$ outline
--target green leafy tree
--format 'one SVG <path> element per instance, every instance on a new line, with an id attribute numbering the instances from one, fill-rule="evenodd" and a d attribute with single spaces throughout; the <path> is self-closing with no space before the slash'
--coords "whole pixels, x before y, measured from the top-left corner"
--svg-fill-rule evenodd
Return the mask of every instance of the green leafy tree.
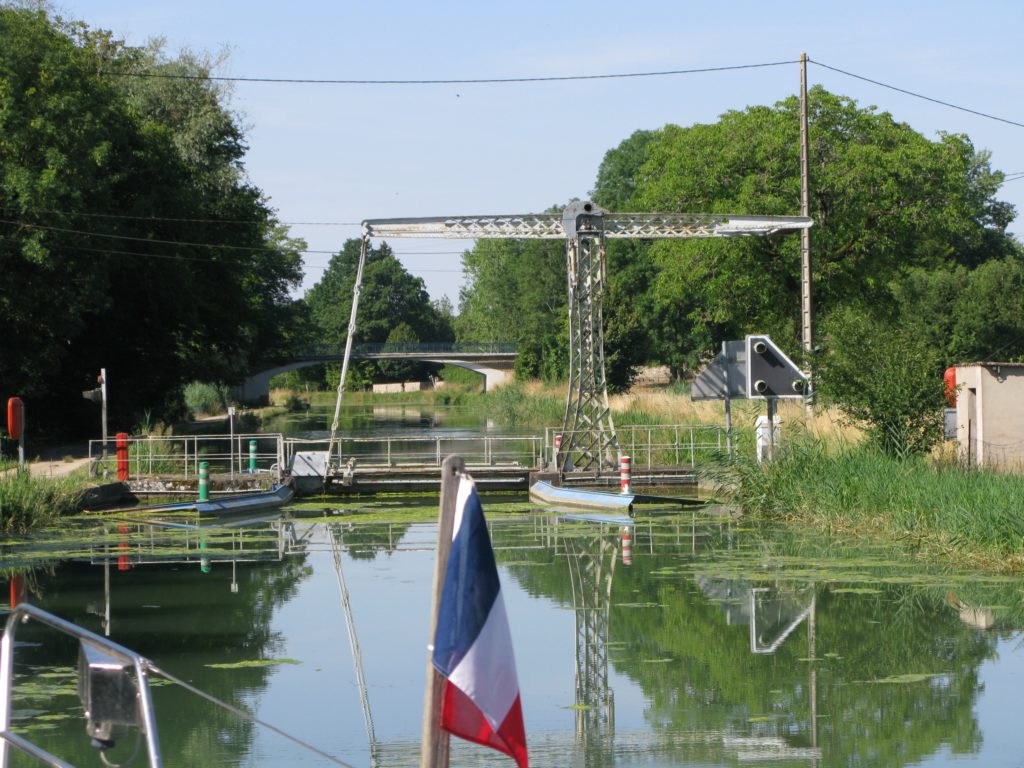
<path id="1" fill-rule="evenodd" d="M 894 294 L 902 315 L 927 319 L 920 329 L 935 347 L 942 349 L 947 364 L 991 360 L 1017 360 L 1024 356 L 1024 256 L 1015 254 L 986 262 L 972 269 L 959 265 L 933 270 L 915 270 L 894 286 Z"/>
<path id="2" fill-rule="evenodd" d="M 428 364 L 417 363 L 413 361 L 397 360 L 389 360 L 379 362 L 380 372 L 386 380 L 397 382 L 421 379 L 432 372 L 433 368 Z M 420 341 L 414 330 L 406 322 L 401 322 L 390 331 L 385 343 L 399 345 L 404 344 L 415 345 Z"/>
<path id="3" fill-rule="evenodd" d="M 210 62 L 187 54 L 171 60 L 158 47 L 132 48 L 81 23 L 52 20 L 45 13 L 2 7 L 0 15 L 0 191 L 0 263 L 6 279 L 0 289 L 0 333 L 10 342 L 0 363 L 0 389 L 28 397 L 37 415 L 64 426 L 94 415 L 77 391 L 93 382 L 101 366 L 109 370 L 113 421 L 130 424 L 143 409 L 167 416 L 181 406 L 181 386 L 188 381 L 233 381 L 245 376 L 254 358 L 280 343 L 296 314 L 289 293 L 301 277 L 301 241 L 291 240 L 266 205 L 261 192 L 246 181 L 242 164 L 245 147 L 237 119 L 226 107 L 226 95 L 208 80 Z M 191 81 L 137 76 L 154 74 L 188 74 Z"/>
<path id="4" fill-rule="evenodd" d="M 357 318 L 356 342 L 379 343 L 388 341 L 401 325 L 408 330 L 401 333 L 411 337 L 402 341 L 445 342 L 455 340 L 450 317 L 439 311 L 431 302 L 422 279 L 408 273 L 385 242 L 367 252 Z M 361 244 L 359 240 L 349 239 L 338 254 L 334 255 L 320 280 L 306 293 L 305 300 L 320 343 L 343 347 L 347 337 Z M 376 378 L 388 376 L 376 364 L 357 361 L 351 368 L 354 383 L 365 386 Z"/>
<path id="5" fill-rule="evenodd" d="M 809 94 L 816 313 L 823 319 L 840 306 L 873 306 L 891 298 L 891 286 L 914 269 L 935 270 L 957 263 L 969 269 L 1016 251 L 1005 228 L 1014 215 L 1013 207 L 994 198 L 1003 175 L 991 169 L 987 152 L 978 152 L 965 135 L 941 134 L 933 142 L 887 114 L 818 88 Z M 638 132 L 607 154 L 598 173 L 594 200 L 614 209 L 777 215 L 792 215 L 799 209 L 798 100 L 792 97 L 773 105 L 726 112 L 717 123 Z M 791 354 L 798 351 L 800 294 L 799 239 L 791 235 L 767 238 L 661 241 L 634 254 L 649 263 L 644 303 L 650 315 L 650 359 L 669 364 L 679 375 L 701 364 L 723 340 L 754 331 L 771 333 Z"/>
<path id="6" fill-rule="evenodd" d="M 836 403 L 847 416 L 865 427 L 869 439 L 888 454 L 902 456 L 926 451 L 942 439 L 942 408 L 944 400 L 942 373 L 944 366 L 943 350 L 933 345 L 918 323 L 881 318 L 862 309 L 845 308 L 832 312 L 827 328 L 830 340 L 818 372 L 822 394 Z"/>
<path id="7" fill-rule="evenodd" d="M 564 244 L 560 242 L 513 240 L 482 240 L 463 254 L 463 270 L 466 282 L 460 294 L 459 340 L 485 342 L 516 342 L 518 354 L 516 373 L 520 377 L 564 378 L 568 360 L 567 299 Z"/>
<path id="8" fill-rule="evenodd" d="M 973 268 L 954 263 L 936 269 L 915 268 L 891 284 L 892 298 L 873 307 L 846 307 L 832 312 L 825 325 L 828 341 L 817 371 L 821 394 L 838 405 L 854 421 L 866 426 L 872 441 L 894 456 L 925 451 L 941 439 L 942 369 L 959 362 L 1020 359 L 1024 352 L 1024 262 L 1019 255 L 987 261 Z"/>

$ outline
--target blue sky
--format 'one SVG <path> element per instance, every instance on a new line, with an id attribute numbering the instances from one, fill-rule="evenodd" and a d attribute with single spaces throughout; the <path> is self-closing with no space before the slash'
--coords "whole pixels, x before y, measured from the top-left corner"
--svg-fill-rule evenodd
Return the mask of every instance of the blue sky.
<path id="1" fill-rule="evenodd" d="M 458 79 L 645 72 L 797 60 L 802 52 L 826 65 L 1024 124 L 1024 73 L 1020 53 L 1024 3 L 998 0 L 963 2 L 622 2 L 357 2 L 342 0 L 140 2 L 136 0 L 66 0 L 55 4 L 61 15 L 111 30 L 134 45 L 164 35 L 168 49 L 230 53 L 217 74 L 242 77 L 365 79 Z M 313 250 L 336 251 L 348 237 L 358 237 L 361 219 L 413 216 L 535 212 L 590 193 L 602 155 L 638 129 L 711 122 L 727 110 L 772 103 L 798 92 L 798 64 L 727 72 L 578 82 L 483 85 L 330 85 L 237 83 L 231 102 L 248 127 L 247 171 L 285 222 L 353 222 L 352 226 L 292 226 Z M 1009 173 L 1024 171 L 1024 129 L 933 104 L 810 64 L 809 81 L 884 110 L 932 139 L 940 131 L 968 133 L 977 148 L 991 150 L 994 167 Z M 392 243 L 410 272 L 423 277 L 433 298 L 447 294 L 455 303 L 462 280 L 458 253 L 463 243 L 406 240 Z M 330 255 L 309 253 L 305 288 L 316 282 Z M 1000 195 L 1024 212 L 1024 182 L 1008 182 Z M 1020 219 L 1010 229 L 1024 235 Z"/>

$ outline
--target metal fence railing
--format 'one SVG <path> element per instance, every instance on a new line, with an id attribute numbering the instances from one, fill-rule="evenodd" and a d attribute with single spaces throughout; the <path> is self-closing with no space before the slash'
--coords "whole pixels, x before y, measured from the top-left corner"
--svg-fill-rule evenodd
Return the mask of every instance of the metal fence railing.
<path id="1" fill-rule="evenodd" d="M 544 454 L 543 446 L 544 438 L 538 435 L 520 436 L 455 436 L 451 435 L 389 436 L 339 437 L 337 451 L 343 460 L 354 459 L 358 466 L 433 466 L 440 467 L 445 457 L 451 454 L 460 454 L 468 465 L 501 466 L 499 465 L 539 468 Z M 287 438 L 285 442 L 285 461 L 287 466 L 296 451 L 327 451 L 328 439 L 311 440 Z"/>
<path id="2" fill-rule="evenodd" d="M 190 478 L 198 474 L 200 462 L 208 462 L 211 473 L 234 475 L 272 473 L 275 480 L 280 481 L 285 467 L 283 443 L 283 435 L 277 433 L 227 435 L 153 436 L 129 436 L 121 450 L 125 452 L 128 472 L 131 477 L 145 477 L 166 476 Z M 115 439 L 89 441 L 89 476 L 117 476 L 119 442 Z"/>
<path id="3" fill-rule="evenodd" d="M 716 425 L 630 425 L 615 427 L 620 453 L 631 457 L 633 469 L 668 465 L 672 466 L 691 465 L 710 460 L 714 454 L 721 454 L 725 448 L 725 429 Z M 574 432 L 565 432 L 557 428 L 547 428 L 545 432 L 544 447 L 546 457 L 553 457 L 555 437 L 560 435 L 562 447 L 570 444 L 570 437 L 574 435 L 588 435 L 593 431 L 581 430 Z"/>
<path id="4" fill-rule="evenodd" d="M 180 477 L 187 479 L 197 476 L 200 462 L 207 462 L 211 473 L 234 475 L 269 473 L 279 482 L 297 451 L 327 451 L 328 439 L 289 438 L 277 433 L 261 434 L 168 436 L 128 436 L 120 453 L 131 477 Z M 547 428 L 544 435 L 395 435 L 343 436 L 338 439 L 337 454 L 344 462 L 353 459 L 358 466 L 394 467 L 405 466 L 440 466 L 447 455 L 460 454 L 469 465 L 539 468 L 553 460 L 555 436 L 562 435 L 562 446 L 569 445 L 568 434 L 556 428 Z M 725 435 L 722 427 L 703 425 L 645 425 L 620 427 L 616 430 L 621 454 L 631 456 L 634 468 L 693 465 L 710 460 L 725 449 Z M 118 450 L 116 438 L 89 442 L 90 476 L 117 476 Z"/>

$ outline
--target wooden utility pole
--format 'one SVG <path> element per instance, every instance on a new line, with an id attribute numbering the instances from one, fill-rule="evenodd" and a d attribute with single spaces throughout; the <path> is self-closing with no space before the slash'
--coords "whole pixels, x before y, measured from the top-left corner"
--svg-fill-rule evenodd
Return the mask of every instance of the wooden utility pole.
<path id="1" fill-rule="evenodd" d="M 421 768 L 446 768 L 449 763 L 449 734 L 439 728 L 442 701 L 445 679 L 433 666 L 433 645 L 437 627 L 437 618 L 452 540 L 456 499 L 461 474 L 465 466 L 462 457 L 453 455 L 446 458 L 441 469 L 441 489 L 438 528 L 438 540 L 433 589 L 429 637 L 424 714 L 421 747 Z"/>
<path id="2" fill-rule="evenodd" d="M 805 353 L 808 359 L 813 348 L 812 279 L 812 265 L 810 235 L 810 230 L 806 228 L 801 230 L 801 295 L 802 341 Z M 800 62 L 800 155 L 801 199 L 800 216 L 809 217 L 809 160 L 807 74 L 807 54 L 802 52 Z"/>

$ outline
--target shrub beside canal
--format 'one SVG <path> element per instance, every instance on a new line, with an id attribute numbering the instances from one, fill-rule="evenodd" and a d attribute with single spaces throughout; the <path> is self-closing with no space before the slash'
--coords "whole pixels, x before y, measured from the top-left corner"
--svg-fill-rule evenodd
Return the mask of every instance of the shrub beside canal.
<path id="1" fill-rule="evenodd" d="M 892 458 L 865 445 L 831 448 L 821 439 L 806 437 L 786 441 L 773 461 L 760 464 L 743 456 L 705 471 L 705 480 L 746 513 L 756 517 L 805 525 L 838 534 L 869 535 L 906 543 L 928 554 L 941 555 L 989 568 L 1024 570 L 1024 516 L 1021 511 L 1021 500 L 1024 496 L 1024 477 L 965 468 L 955 464 L 941 465 L 925 457 Z"/>
<path id="2" fill-rule="evenodd" d="M 0 477 L 0 529 L 9 533 L 18 533 L 52 522 L 62 516 L 76 512 L 84 491 L 83 481 L 73 478 L 33 477 L 26 473 L 19 473 L 15 471 Z"/>

